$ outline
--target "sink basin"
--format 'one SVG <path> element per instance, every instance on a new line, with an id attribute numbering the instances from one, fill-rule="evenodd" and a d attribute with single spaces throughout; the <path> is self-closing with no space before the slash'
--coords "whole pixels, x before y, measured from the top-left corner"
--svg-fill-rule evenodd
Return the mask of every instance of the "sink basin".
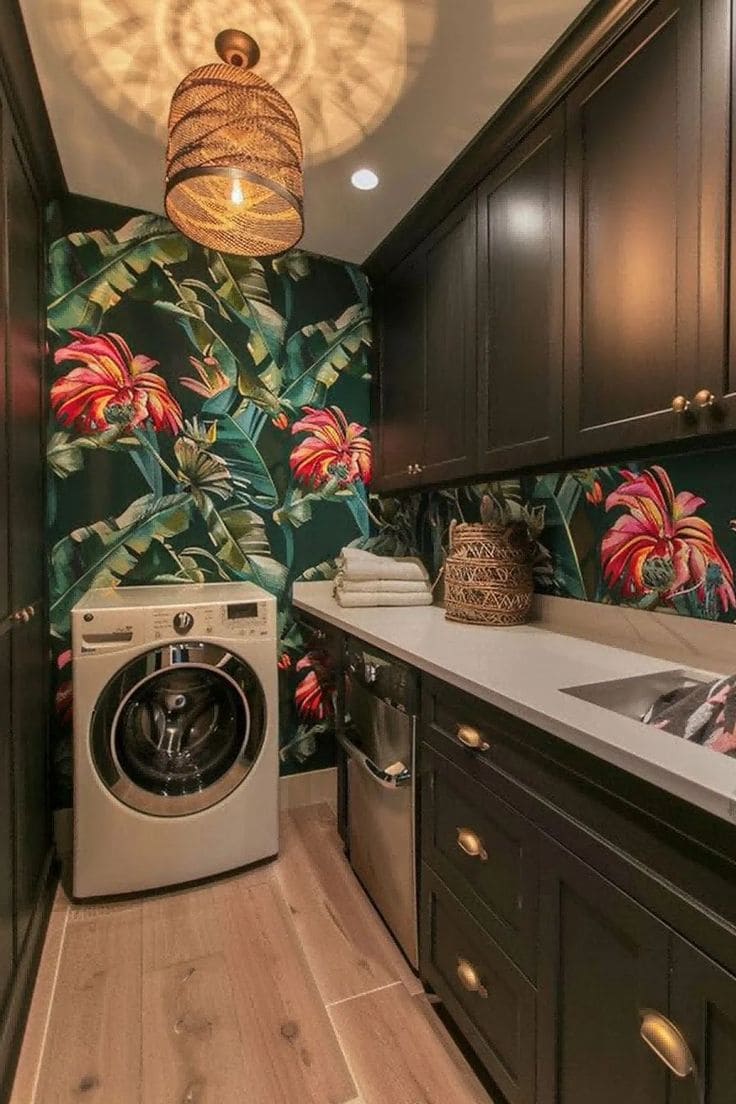
<path id="1" fill-rule="evenodd" d="M 661 695 L 680 688 L 693 688 L 709 681 L 705 677 L 684 669 L 674 669 L 654 674 L 607 681 L 566 688 L 562 692 L 594 704 L 623 716 L 640 721 L 650 707 Z"/>

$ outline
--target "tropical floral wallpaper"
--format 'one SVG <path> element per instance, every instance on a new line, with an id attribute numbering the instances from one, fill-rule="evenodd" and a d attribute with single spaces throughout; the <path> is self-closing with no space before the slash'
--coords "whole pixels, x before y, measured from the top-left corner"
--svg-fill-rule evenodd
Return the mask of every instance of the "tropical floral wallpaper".
<path id="1" fill-rule="evenodd" d="M 76 200 L 71 209 L 51 211 L 51 226 L 58 228 L 49 252 L 48 342 L 49 346 L 48 523 L 50 531 L 50 602 L 56 681 L 56 802 L 64 805 L 70 798 L 71 702 L 70 610 L 89 587 L 250 580 L 279 597 L 282 771 L 313 769 L 333 762 L 327 658 L 303 636 L 288 602 L 292 583 L 336 555 L 346 542 L 369 540 L 370 518 L 366 489 L 371 473 L 368 354 L 371 342 L 369 288 L 360 268 L 295 251 L 275 259 L 238 258 L 203 249 L 185 239 L 162 217 Z"/>
<path id="2" fill-rule="evenodd" d="M 499 519 L 525 520 L 536 539 L 535 588 L 542 593 L 729 622 L 736 622 L 736 498 L 733 475 L 736 464 L 736 449 L 673 455 L 660 462 L 613 464 L 601 467 L 427 492 L 402 499 L 384 499 L 373 509 L 383 520 L 382 532 L 402 542 L 406 550 L 421 555 L 435 576 L 441 568 L 451 520 L 479 521 L 481 497 L 489 493 Z"/>

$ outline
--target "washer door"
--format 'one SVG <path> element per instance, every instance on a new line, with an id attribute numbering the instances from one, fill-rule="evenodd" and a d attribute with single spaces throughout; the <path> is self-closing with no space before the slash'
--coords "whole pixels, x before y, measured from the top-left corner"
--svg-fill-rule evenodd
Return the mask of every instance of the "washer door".
<path id="1" fill-rule="evenodd" d="M 92 717 L 90 736 L 92 758 L 102 782 L 113 795 L 128 806 L 145 813 L 166 817 L 186 815 L 207 809 L 229 795 L 247 776 L 263 747 L 266 723 L 265 697 L 259 681 L 248 663 L 222 648 L 205 642 L 189 642 L 158 647 L 131 661 L 113 677 L 102 692 Z"/>

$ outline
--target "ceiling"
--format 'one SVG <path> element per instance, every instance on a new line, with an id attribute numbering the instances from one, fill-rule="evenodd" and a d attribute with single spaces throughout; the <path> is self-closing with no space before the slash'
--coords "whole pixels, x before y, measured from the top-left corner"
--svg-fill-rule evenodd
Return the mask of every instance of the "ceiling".
<path id="1" fill-rule="evenodd" d="M 301 122 L 305 151 L 305 249 L 361 263 L 444 170 L 585 6 L 581 0 L 21 0 L 27 28 L 68 184 L 71 191 L 150 211 L 162 211 L 164 154 L 168 105 L 175 86 L 189 70 L 216 59 L 212 40 L 219 29 L 233 25 L 254 34 L 262 48 L 258 70 L 290 100 Z M 366 166 L 380 174 L 379 188 L 360 193 L 349 184 L 353 170 Z"/>

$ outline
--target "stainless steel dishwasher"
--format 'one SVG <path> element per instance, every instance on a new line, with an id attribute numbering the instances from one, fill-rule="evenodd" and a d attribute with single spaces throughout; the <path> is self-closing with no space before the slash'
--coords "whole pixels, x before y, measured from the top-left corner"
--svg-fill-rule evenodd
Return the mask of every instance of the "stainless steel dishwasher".
<path id="1" fill-rule="evenodd" d="M 348 854 L 352 867 L 413 967 L 418 967 L 417 902 L 415 836 L 416 793 L 415 784 L 415 745 L 419 690 L 417 673 L 400 661 L 384 655 L 351 638 L 346 643 L 345 666 L 344 723 L 338 728 L 338 738 L 347 756 L 346 805 Z"/>

